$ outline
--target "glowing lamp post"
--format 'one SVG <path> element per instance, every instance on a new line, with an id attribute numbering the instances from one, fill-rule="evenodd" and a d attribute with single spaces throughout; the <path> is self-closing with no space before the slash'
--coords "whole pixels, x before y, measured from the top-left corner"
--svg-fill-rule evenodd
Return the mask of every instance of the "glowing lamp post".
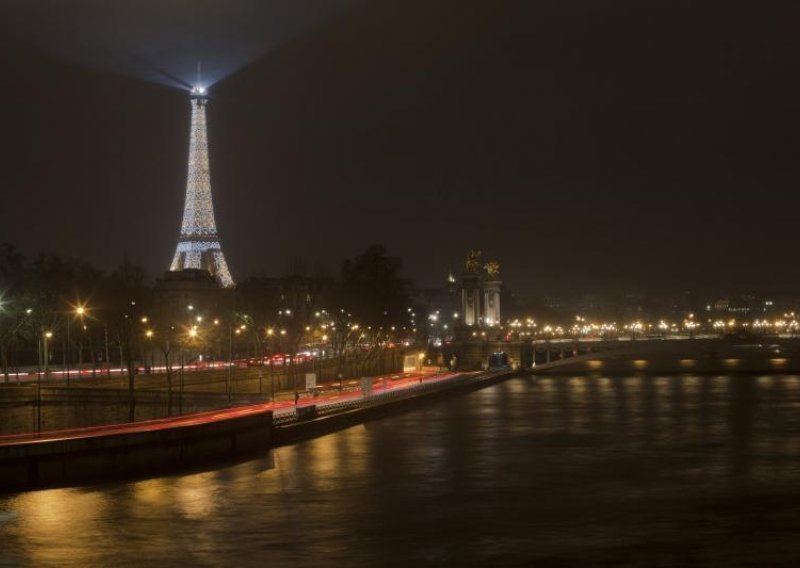
<path id="1" fill-rule="evenodd" d="M 270 400 L 274 405 L 275 399 L 275 376 L 273 352 L 274 350 L 274 345 L 271 340 L 273 339 L 274 335 L 274 329 L 269 327 L 266 331 L 266 335 L 270 341 L 270 347 L 268 351 L 270 353 L 269 366 L 270 377 L 271 387 L 271 396 Z"/>
<path id="2" fill-rule="evenodd" d="M 44 361 L 44 374 L 46 379 L 48 372 L 48 365 L 49 351 L 48 347 L 49 341 L 53 336 L 52 331 L 46 331 L 42 333 Z M 41 425 L 42 421 L 41 412 L 41 372 L 37 379 L 37 389 L 36 406 L 37 410 L 36 415 L 36 430 L 41 432 Z"/>
<path id="3" fill-rule="evenodd" d="M 148 374 L 152 374 L 153 360 L 153 356 L 152 341 L 154 334 L 153 330 L 149 329 L 145 331 L 145 336 L 147 340 L 148 346 L 148 351 L 150 356 L 146 371 Z"/>
<path id="4" fill-rule="evenodd" d="M 179 396 L 179 414 L 182 414 L 182 400 L 184 388 L 184 359 L 185 361 L 184 349 L 185 343 L 191 343 L 198 335 L 197 326 L 192 326 L 188 331 L 186 341 L 181 342 L 180 359 L 180 373 Z"/>
<path id="5" fill-rule="evenodd" d="M 43 335 L 44 366 L 44 375 L 46 380 L 48 375 L 49 369 L 49 340 L 52 339 L 53 335 L 51 331 L 46 331 Z"/>
<path id="6" fill-rule="evenodd" d="M 70 384 L 70 374 L 72 362 L 72 355 L 70 334 L 72 317 L 67 318 L 66 329 L 66 342 L 69 355 L 66 359 L 66 383 L 68 387 Z M 86 309 L 84 305 L 79 305 L 73 310 L 73 315 L 81 319 L 81 326 L 83 321 L 83 317 L 86 313 Z M 82 334 L 81 336 L 79 360 L 82 362 Z M 80 367 L 78 372 L 80 376 Z"/>

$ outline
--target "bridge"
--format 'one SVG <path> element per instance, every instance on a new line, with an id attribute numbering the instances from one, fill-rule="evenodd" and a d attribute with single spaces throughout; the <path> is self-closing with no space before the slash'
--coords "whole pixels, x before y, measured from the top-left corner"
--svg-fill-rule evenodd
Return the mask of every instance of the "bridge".
<path id="1" fill-rule="evenodd" d="M 451 349 L 461 369 L 486 367 L 492 354 L 504 353 L 511 367 L 538 371 L 545 370 L 578 373 L 596 371 L 607 373 L 654 372 L 665 373 L 712 372 L 794 372 L 800 370 L 800 337 L 788 335 L 762 335 L 743 338 L 712 335 L 596 338 L 566 338 L 507 341 L 499 340 L 465 341 L 454 344 Z"/>

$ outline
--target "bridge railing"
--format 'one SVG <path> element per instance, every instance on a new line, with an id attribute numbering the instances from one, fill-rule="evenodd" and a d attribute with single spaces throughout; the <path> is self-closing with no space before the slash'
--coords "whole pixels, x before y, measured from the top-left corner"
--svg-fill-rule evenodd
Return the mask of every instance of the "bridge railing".
<path id="1" fill-rule="evenodd" d="M 374 393 L 366 396 L 339 401 L 323 402 L 316 404 L 308 404 L 286 410 L 275 411 L 272 422 L 277 426 L 286 426 L 304 421 L 303 408 L 315 407 L 314 417 L 319 417 L 377 406 L 393 401 L 412 398 L 425 394 L 450 389 L 456 386 L 485 382 L 509 371 L 499 371 L 477 374 L 459 374 L 429 379 L 419 384 L 396 388 Z"/>

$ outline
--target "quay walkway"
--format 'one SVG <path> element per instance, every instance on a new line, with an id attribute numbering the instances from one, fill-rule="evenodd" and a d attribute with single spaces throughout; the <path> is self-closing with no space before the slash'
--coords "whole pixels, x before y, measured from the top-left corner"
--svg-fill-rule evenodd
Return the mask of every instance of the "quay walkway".
<path id="1" fill-rule="evenodd" d="M 192 467 L 222 460 L 242 459 L 256 451 L 333 431 L 394 408 L 404 407 L 424 398 L 467 388 L 477 388 L 516 374 L 511 369 L 491 372 L 457 373 L 440 373 L 432 370 L 412 373 L 398 373 L 365 380 L 361 388 L 307 395 L 297 399 L 247 405 L 147 421 L 34 433 L 0 436 L 0 491 L 96 482 L 123 477 L 152 475 L 166 470 Z"/>

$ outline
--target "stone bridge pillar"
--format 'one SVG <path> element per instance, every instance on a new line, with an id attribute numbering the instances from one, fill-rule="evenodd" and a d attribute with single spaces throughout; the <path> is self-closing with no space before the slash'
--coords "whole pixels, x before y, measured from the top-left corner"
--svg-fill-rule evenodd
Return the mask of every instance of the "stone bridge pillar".
<path id="1" fill-rule="evenodd" d="M 463 323 L 467 326 L 477 326 L 480 322 L 480 278 L 478 274 L 474 272 L 466 272 L 462 274 L 462 305 Z"/>
<path id="2" fill-rule="evenodd" d="M 498 280 L 486 280 L 483 285 L 484 297 L 484 315 L 483 322 L 488 326 L 501 325 L 500 300 L 500 290 L 501 282 Z"/>

